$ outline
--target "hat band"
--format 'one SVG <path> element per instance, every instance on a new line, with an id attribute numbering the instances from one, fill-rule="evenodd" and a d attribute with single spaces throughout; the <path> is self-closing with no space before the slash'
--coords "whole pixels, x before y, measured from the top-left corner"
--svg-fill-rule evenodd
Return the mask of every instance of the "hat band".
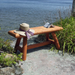
<path id="1" fill-rule="evenodd" d="M 24 31 L 28 39 L 30 38 L 30 35 L 29 34 L 34 35 L 34 33 L 30 31 L 30 29 L 28 31 L 23 30 L 20 27 L 19 30 Z M 28 33 L 29 33 L 29 34 Z"/>

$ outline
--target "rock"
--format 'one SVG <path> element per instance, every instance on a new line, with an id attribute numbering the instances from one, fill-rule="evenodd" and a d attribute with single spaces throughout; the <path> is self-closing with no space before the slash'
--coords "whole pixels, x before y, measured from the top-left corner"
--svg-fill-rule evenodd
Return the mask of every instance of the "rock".
<path id="1" fill-rule="evenodd" d="M 5 57 L 6 58 L 10 58 L 10 62 L 11 61 L 15 58 L 17 58 L 17 56 L 12 54 L 8 54 L 8 52 Z"/>
<path id="2" fill-rule="evenodd" d="M 16 64 L 11 66 L 14 68 L 15 72 L 16 75 L 22 75 L 23 71 L 23 70 L 19 64 L 17 62 Z"/>
<path id="3" fill-rule="evenodd" d="M 23 68 L 22 70 L 21 65 L 20 67 L 18 63 L 14 64 L 16 65 L 12 65 L 12 67 L 10 67 L 0 68 L 0 75 L 22 75 L 23 73 Z"/>
<path id="4" fill-rule="evenodd" d="M 4 52 L 5 51 L 0 50 L 0 54 Z"/>
<path id="5" fill-rule="evenodd" d="M 2 68 L 1 64 L 0 67 L 1 68 Z"/>
<path id="6" fill-rule="evenodd" d="M 10 58 L 14 59 L 16 57 L 17 59 L 17 56 L 12 54 L 6 54 L 5 58 Z"/>
<path id="7" fill-rule="evenodd" d="M 21 53 L 18 49 L 17 51 L 17 55 Z"/>
<path id="8" fill-rule="evenodd" d="M 33 42 L 40 43 L 45 41 L 45 37 L 43 36 L 39 36 L 41 37 L 37 37 L 33 40 L 35 41 Z"/>
<path id="9" fill-rule="evenodd" d="M 14 69 L 11 67 L 4 67 L 6 68 L 1 68 L 0 71 L 0 75 L 15 75 Z"/>

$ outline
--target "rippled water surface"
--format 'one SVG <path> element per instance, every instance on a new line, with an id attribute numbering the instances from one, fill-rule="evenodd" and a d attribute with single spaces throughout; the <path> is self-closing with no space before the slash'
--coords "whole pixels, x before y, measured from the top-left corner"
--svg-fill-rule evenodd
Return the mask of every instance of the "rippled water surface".
<path id="1" fill-rule="evenodd" d="M 61 11 L 61 15 L 64 19 L 64 17 L 69 15 L 71 13 L 67 11 L 71 11 L 72 5 L 72 0 L 62 0 L 64 1 L 58 0 L 2 0 L 2 1 L 0 0 L 0 26 L 1 28 L 0 33 L 0 37 L 4 38 L 5 40 L 8 39 L 13 39 L 9 34 L 8 36 L 8 31 L 10 30 L 17 29 L 19 28 L 19 24 L 23 23 L 25 22 L 29 24 L 31 28 L 32 27 L 40 26 L 44 25 L 44 21 L 48 22 L 47 21 L 52 23 L 59 19 L 58 12 L 59 11 Z"/>

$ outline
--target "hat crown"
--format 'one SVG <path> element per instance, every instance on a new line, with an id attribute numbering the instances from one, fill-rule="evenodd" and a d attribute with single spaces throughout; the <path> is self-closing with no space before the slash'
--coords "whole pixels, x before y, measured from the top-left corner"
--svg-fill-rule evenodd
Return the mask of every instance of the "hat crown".
<path id="1" fill-rule="evenodd" d="M 21 23 L 23 24 L 20 24 L 20 29 L 25 30 L 23 31 L 28 31 L 29 29 L 29 24 L 25 23 Z"/>

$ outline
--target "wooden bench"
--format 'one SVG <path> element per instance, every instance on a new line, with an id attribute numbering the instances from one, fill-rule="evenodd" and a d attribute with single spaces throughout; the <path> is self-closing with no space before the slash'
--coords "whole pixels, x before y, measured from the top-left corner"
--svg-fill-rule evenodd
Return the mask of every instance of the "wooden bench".
<path id="1" fill-rule="evenodd" d="M 53 43 L 51 44 L 55 44 L 57 49 L 60 49 L 60 46 L 57 38 L 55 32 L 63 29 L 62 27 L 56 26 L 53 28 L 45 28 L 44 26 L 41 26 L 37 27 L 29 28 L 32 29 L 35 31 L 34 35 L 40 34 L 44 34 L 42 33 L 46 34 L 46 41 L 41 43 L 31 45 L 27 46 L 27 37 L 25 36 L 20 35 L 16 33 L 14 33 L 14 30 L 9 31 L 8 33 L 16 38 L 17 38 L 17 40 L 15 46 L 15 50 L 17 51 L 18 50 L 22 52 L 23 52 L 22 59 L 25 60 L 26 60 L 26 58 L 27 50 L 30 49 L 42 46 L 47 45 Z M 21 47 L 19 46 L 21 38 L 23 38 L 23 47 Z M 53 37 L 54 40 L 50 39 L 49 38 L 49 33 L 51 33 Z"/>

